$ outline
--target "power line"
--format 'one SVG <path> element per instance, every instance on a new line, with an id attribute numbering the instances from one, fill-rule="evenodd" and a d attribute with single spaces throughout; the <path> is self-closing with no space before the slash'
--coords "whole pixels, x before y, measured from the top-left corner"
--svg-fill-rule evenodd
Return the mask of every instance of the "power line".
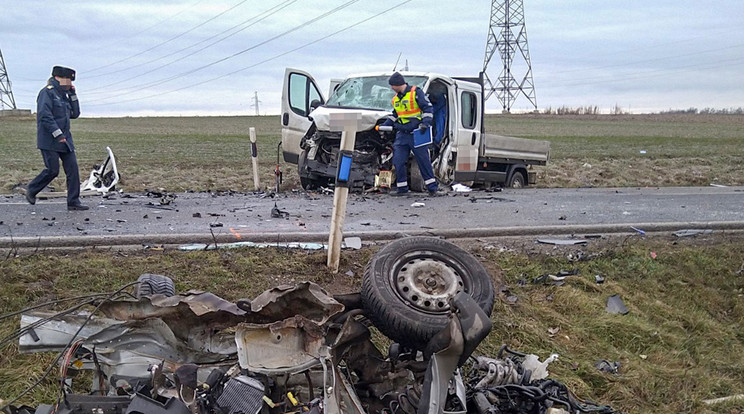
<path id="1" fill-rule="evenodd" d="M 154 87 L 185 76 L 190 76 L 197 72 L 240 55 L 264 45 L 272 41 L 310 25 L 324 18 L 334 14 L 342 10 L 359 1 L 360 0 L 350 0 L 335 8 L 305 22 L 288 30 L 240 51 L 227 56 L 212 62 L 176 75 L 156 81 L 131 87 L 132 88 L 139 88 Z M 96 102 L 106 98 L 94 100 L 90 102 Z"/>
<path id="2" fill-rule="evenodd" d="M 317 43 L 362 24 L 374 19 L 386 13 L 402 6 L 413 0 L 405 0 L 396 5 L 375 14 L 365 19 L 329 34 L 282 53 L 253 64 L 231 72 L 200 82 L 200 84 L 204 84 L 221 79 L 258 66 L 278 58 L 300 50 Z M 168 91 L 150 95 L 143 97 L 113 102 L 89 105 L 92 106 L 103 106 L 130 102 L 142 100 L 165 95 L 187 89 L 194 88 L 191 85 Z"/>
<path id="3" fill-rule="evenodd" d="M 143 64 L 145 64 L 168 57 L 195 46 L 201 44 L 238 27 L 245 25 L 246 26 L 186 55 L 144 72 L 131 77 L 98 87 L 90 89 L 88 92 L 104 89 L 110 86 L 116 85 L 138 77 L 143 76 L 175 63 L 193 55 L 227 39 L 251 27 L 260 22 L 284 9 L 298 0 L 287 0 L 242 22 L 206 39 L 170 54 Z M 107 90 L 99 93 L 112 93 L 130 89 L 128 88 L 111 91 Z M 142 65 L 138 65 L 133 67 L 135 68 Z M 246 24 L 252 21 L 254 21 L 250 24 Z"/>
<path id="4" fill-rule="evenodd" d="M 136 37 L 165 22 L 189 10 L 193 9 L 196 5 L 200 3 L 205 0 L 199 0 L 184 8 L 178 12 L 159 21 L 131 35 L 126 36 L 127 40 Z M 110 66 L 110 65 L 106 65 L 85 70 L 89 73 L 97 71 L 98 70 Z M 112 44 L 109 44 L 90 50 L 94 51 L 109 47 Z M 114 43 L 118 43 L 121 41 L 116 41 Z"/>
<path id="5" fill-rule="evenodd" d="M 235 5 L 191 28 L 164 41 L 157 44 L 145 50 L 98 68 L 99 69 L 111 66 L 131 59 L 153 50 L 157 48 L 181 37 L 214 20 L 248 1 L 249 0 L 243 0 Z M 86 76 L 89 78 L 94 78 L 109 75 L 126 71 L 132 69 L 129 67 L 113 71 L 90 76 Z"/>

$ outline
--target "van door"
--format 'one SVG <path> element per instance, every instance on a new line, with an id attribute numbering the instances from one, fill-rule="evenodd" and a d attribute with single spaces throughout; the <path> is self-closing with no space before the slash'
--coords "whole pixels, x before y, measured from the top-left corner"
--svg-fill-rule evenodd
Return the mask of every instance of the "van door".
<path id="1" fill-rule="evenodd" d="M 290 163 L 297 164 L 300 152 L 300 141 L 313 123 L 308 117 L 313 108 L 322 105 L 325 101 L 313 77 L 309 73 L 288 67 L 285 71 L 282 95 L 282 114 L 281 118 L 282 128 L 282 145 L 284 160 Z"/>
<path id="2" fill-rule="evenodd" d="M 467 182 L 474 181 L 478 164 L 482 130 L 482 91 L 481 86 L 475 83 L 461 80 L 455 80 L 456 91 L 457 111 L 454 118 L 456 135 L 456 151 L 457 151 L 454 181 Z"/>

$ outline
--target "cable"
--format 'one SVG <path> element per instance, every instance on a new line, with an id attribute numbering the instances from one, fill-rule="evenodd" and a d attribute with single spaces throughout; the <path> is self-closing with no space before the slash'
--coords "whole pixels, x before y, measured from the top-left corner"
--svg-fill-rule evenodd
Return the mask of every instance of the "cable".
<path id="1" fill-rule="evenodd" d="M 95 313 L 99 310 L 101 306 L 129 287 L 140 283 L 138 280 L 125 285 L 116 291 L 110 294 L 99 303 L 75 333 L 65 347 L 65 350 L 69 348 L 82 330 L 92 318 Z M 54 367 L 62 357 L 65 351 L 64 350 L 57 355 L 57 356 L 42 375 L 35 383 L 28 387 L 20 394 L 0 407 L 0 411 L 4 410 L 24 396 L 36 387 L 50 374 Z"/>
<path id="2" fill-rule="evenodd" d="M 236 28 L 242 25 L 246 26 L 205 46 L 179 58 L 171 61 L 147 71 L 132 76 L 128 78 L 88 90 L 86 93 L 103 89 L 138 77 L 143 76 L 180 61 L 227 39 L 251 27 L 296 2 L 297 0 L 285 1 L 281 3 L 226 30 L 199 42 L 186 47 L 172 53 L 136 66 L 135 67 L 141 66 L 168 57 L 205 42 Z M 92 94 L 107 93 L 111 93 L 126 90 L 126 88 L 112 91 L 108 90 L 100 92 L 92 92 Z M 258 20 L 250 24 L 246 25 L 249 22 L 256 19 Z M 128 68 L 120 71 L 132 69 Z M 267 14 L 261 17 L 265 13 Z"/>
<path id="3" fill-rule="evenodd" d="M 261 42 L 237 52 L 212 62 L 176 75 L 156 81 L 144 84 L 132 86 L 132 88 L 154 87 L 185 76 L 190 76 L 197 72 L 240 55 L 264 45 L 272 41 L 285 36 L 342 10 L 359 1 L 360 0 L 350 0 L 341 5 L 301 24 Z M 96 102 L 100 100 L 93 100 L 89 102 Z M 193 88 L 193 86 L 188 86 L 188 88 Z"/>
<path id="4" fill-rule="evenodd" d="M 200 82 L 200 84 L 204 84 L 210 82 L 250 69 L 312 45 L 343 32 L 367 22 L 408 3 L 413 0 L 406 0 L 398 4 L 375 14 L 358 22 L 339 30 L 290 50 L 266 59 L 259 62 L 223 75 Z M 150 95 L 144 97 L 106 103 L 92 104 L 88 106 L 104 106 L 143 100 L 172 93 L 187 89 L 193 88 L 193 86 L 185 86 L 177 89 Z"/>
<path id="5" fill-rule="evenodd" d="M 33 310 L 44 307 L 70 301 L 81 299 L 85 299 L 97 297 L 107 295 L 104 293 L 102 294 L 95 294 L 78 296 L 69 298 L 46 302 L 32 306 L 24 308 L 20 310 L 8 313 L 0 316 L 0 320 L 6 319 L 13 316 Z"/>
<path id="6" fill-rule="evenodd" d="M 157 48 L 183 36 L 212 21 L 247 2 L 249 0 L 242 0 L 242 1 L 195 26 L 162 42 L 155 45 L 143 51 L 111 63 L 105 67 L 126 61 L 134 57 L 141 55 Z M 88 78 L 95 78 L 125 71 L 131 69 L 131 67 L 127 67 L 122 69 L 90 76 L 85 76 Z"/>

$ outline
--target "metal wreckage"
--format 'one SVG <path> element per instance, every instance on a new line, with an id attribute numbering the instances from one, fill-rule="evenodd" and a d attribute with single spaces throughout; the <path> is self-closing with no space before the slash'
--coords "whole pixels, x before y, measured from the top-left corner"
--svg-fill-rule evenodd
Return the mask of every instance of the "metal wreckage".
<path id="1" fill-rule="evenodd" d="M 15 414 L 124 413 L 224 414 L 331 413 L 355 414 L 532 413 L 614 413 L 611 407 L 580 400 L 558 381 L 547 379 L 547 366 L 557 355 L 540 362 L 535 355 L 525 355 L 503 347 L 494 358 L 477 354 L 476 347 L 490 333 L 494 290 L 490 275 L 472 255 L 439 238 L 411 237 L 390 242 L 374 255 L 365 270 L 361 293 L 331 296 L 311 281 L 269 289 L 252 300 L 243 299 L 233 303 L 207 292 L 191 291 L 177 295 L 171 278 L 148 274 L 114 292 L 83 297 L 80 303 L 59 312 L 44 311 L 40 305 L 22 311 L 21 328 L 15 334 L 22 352 L 58 352 L 57 357 L 45 374 L 57 372 L 60 389 L 56 402 L 35 407 L 12 406 L 23 394 L 5 405 L 2 412 Z M 72 380 L 85 370 L 85 382 L 92 378 L 88 394 L 72 393 Z M 373 343 L 390 342 L 386 355 Z M 389 342 L 372 333 L 373 327 L 389 338 Z"/>

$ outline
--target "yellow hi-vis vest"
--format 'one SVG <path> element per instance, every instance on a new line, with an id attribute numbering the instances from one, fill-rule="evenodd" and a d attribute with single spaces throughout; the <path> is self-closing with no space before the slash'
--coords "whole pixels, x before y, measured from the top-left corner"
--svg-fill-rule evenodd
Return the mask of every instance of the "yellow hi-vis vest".
<path id="1" fill-rule="evenodd" d="M 417 87 L 416 86 L 412 86 L 410 91 L 401 98 L 399 98 L 397 93 L 394 97 L 392 101 L 394 109 L 398 117 L 400 122 L 404 124 L 409 122 L 413 119 L 422 120 L 422 112 L 415 99 L 415 95 Z"/>

